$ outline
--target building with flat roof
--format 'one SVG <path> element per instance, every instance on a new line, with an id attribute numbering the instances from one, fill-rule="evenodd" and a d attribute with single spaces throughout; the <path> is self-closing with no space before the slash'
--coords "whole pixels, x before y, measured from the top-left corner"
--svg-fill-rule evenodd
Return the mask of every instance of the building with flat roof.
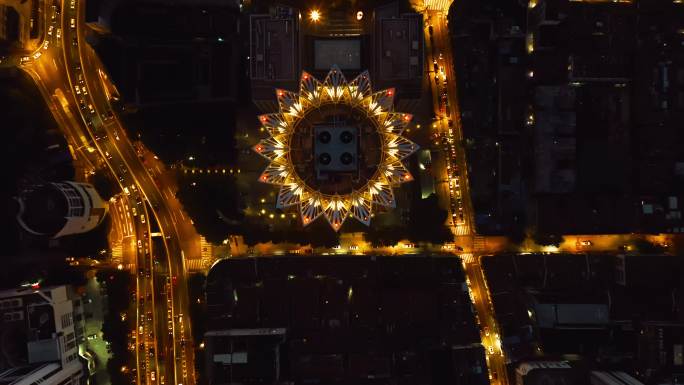
<path id="1" fill-rule="evenodd" d="M 82 367 L 80 362 L 77 361 L 64 367 L 54 363 L 39 364 L 10 369 L 0 373 L 0 385 L 31 385 L 35 384 L 48 385 L 81 385 L 83 376 Z"/>
<path id="2" fill-rule="evenodd" d="M 567 384 L 580 385 L 643 385 L 643 383 L 623 371 L 614 371 L 588 370 L 582 362 L 555 361 L 547 360 L 545 361 L 529 361 L 520 363 L 515 370 L 516 385 L 563 385 Z"/>
<path id="3" fill-rule="evenodd" d="M 0 291 L 0 338 L 3 354 L 0 358 L 0 384 L 25 385 L 38 383 L 53 384 L 80 384 L 85 372 L 79 356 L 79 345 L 85 341 L 83 311 L 81 300 L 75 294 L 70 286 L 60 286 L 44 288 L 35 285 L 17 289 Z"/>
<path id="4" fill-rule="evenodd" d="M 353 16 L 348 8 L 327 9 L 317 22 L 309 21 L 304 10 L 286 6 L 270 7 L 268 13 L 250 15 L 249 70 L 253 101 L 262 111 L 269 112 L 277 108 L 270 90 L 274 88 L 292 88 L 297 85 L 298 75 L 303 69 L 315 76 L 323 76 L 331 67 L 336 66 L 350 79 L 368 68 L 374 80 L 382 87 L 398 87 L 398 107 L 405 109 L 413 109 L 421 95 L 424 71 L 423 51 L 424 47 L 422 15 L 404 7 L 404 2 L 394 1 L 375 7 L 370 6 L 362 11 L 366 15 L 359 19 Z"/>
<path id="5" fill-rule="evenodd" d="M 392 2 L 374 9 L 373 44 L 371 56 L 372 60 L 371 70 L 381 87 L 393 86 L 400 90 L 398 97 L 407 101 L 419 99 L 422 89 L 422 81 L 425 74 L 424 65 L 424 36 L 422 15 L 402 8 L 399 2 Z M 408 106 L 401 105 L 401 108 L 412 108 Z"/>
<path id="6" fill-rule="evenodd" d="M 549 233 L 577 234 L 600 233 L 679 233 L 683 231 L 681 211 L 676 203 L 682 193 L 683 180 L 678 153 L 682 140 L 677 122 L 684 116 L 684 80 L 682 35 L 675 32 L 680 29 L 684 9 L 672 1 L 634 1 L 596 2 L 561 0 L 538 0 L 526 10 L 527 81 L 531 96 L 525 116 L 534 149 L 529 157 L 533 166 L 533 177 L 529 179 L 530 203 L 527 217 L 533 220 L 528 224 Z"/>
<path id="7" fill-rule="evenodd" d="M 343 255 L 339 256 L 231 258 L 216 263 L 207 275 L 206 294 L 208 317 L 207 331 L 204 336 L 206 365 L 209 382 L 217 385 L 233 383 L 341 383 L 402 383 L 406 384 L 439 383 L 486 384 L 485 359 L 459 259 L 452 257 L 407 256 L 403 258 Z"/>
<path id="8" fill-rule="evenodd" d="M 159 107 L 190 103 L 234 103 L 240 95 L 239 74 L 243 58 L 239 37 L 240 14 L 238 4 L 234 1 L 145 1 L 132 2 L 122 1 L 105 1 L 96 13 L 98 24 L 88 23 L 92 30 L 101 31 L 108 27 L 112 32 L 100 35 L 96 46 L 105 62 L 113 80 L 126 103 L 132 103 L 137 107 Z"/>
<path id="9" fill-rule="evenodd" d="M 584 384 L 580 379 L 580 375 L 567 361 L 532 361 L 520 363 L 515 370 L 515 385 L 555 385 L 578 384 Z"/>
<path id="10" fill-rule="evenodd" d="M 314 68 L 319 71 L 324 71 L 336 64 L 342 71 L 350 70 L 354 70 L 358 71 L 362 70 L 361 61 L 361 41 L 357 38 L 345 38 L 343 39 L 315 39 L 313 43 L 314 45 Z"/>
<path id="11" fill-rule="evenodd" d="M 273 87 L 292 89 L 298 84 L 299 76 L 301 69 L 299 48 L 300 44 L 300 23 L 297 10 L 288 7 L 279 9 L 270 14 L 251 14 L 249 20 L 250 35 L 249 48 L 249 74 L 251 83 L 252 99 L 257 106 L 264 111 L 274 111 L 278 106 L 273 99 Z"/>
<path id="12" fill-rule="evenodd" d="M 597 328 L 602 329 L 607 327 L 610 321 L 610 315 L 608 298 L 593 292 L 582 295 L 575 295 L 568 293 L 559 293 L 544 291 L 528 290 L 527 294 L 531 297 L 531 307 L 534 313 L 534 319 L 539 328 L 568 329 L 588 329 Z"/>
<path id="13" fill-rule="evenodd" d="M 684 322 L 662 322 L 652 321 L 641 323 L 638 338 L 638 346 L 635 359 L 637 370 L 647 383 L 679 383 L 684 376 Z M 673 381 L 674 377 L 678 379 Z"/>
<path id="14" fill-rule="evenodd" d="M 636 379 L 624 372 L 620 371 L 590 371 L 590 381 L 591 385 L 644 385 L 642 382 Z"/>
<path id="15" fill-rule="evenodd" d="M 314 127 L 314 149 L 316 176 L 319 180 L 328 180 L 328 173 L 353 172 L 358 169 L 358 156 L 357 152 L 359 129 L 355 126 L 339 125 L 334 122 L 331 124 L 318 125 Z"/>

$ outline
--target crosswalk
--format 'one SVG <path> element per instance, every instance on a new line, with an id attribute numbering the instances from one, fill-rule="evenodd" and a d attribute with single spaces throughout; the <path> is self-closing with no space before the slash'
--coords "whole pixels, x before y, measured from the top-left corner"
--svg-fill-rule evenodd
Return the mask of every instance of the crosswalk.
<path id="1" fill-rule="evenodd" d="M 474 254 L 470 253 L 462 253 L 464 254 L 459 254 L 459 256 L 465 265 L 466 264 L 470 264 L 476 261 L 475 260 Z"/>
<path id="2" fill-rule="evenodd" d="M 473 237 L 473 250 L 477 252 L 478 251 L 484 251 L 486 246 L 485 242 L 485 238 L 482 236 L 477 236 L 477 235 Z"/>
<path id="3" fill-rule="evenodd" d="M 465 224 L 455 225 L 455 235 L 458 236 L 470 235 L 470 231 L 469 226 L 468 226 Z"/>
<path id="4" fill-rule="evenodd" d="M 112 259 L 113 263 L 121 263 L 123 255 L 123 248 L 122 243 L 120 240 L 113 242 L 110 247 L 112 256 Z"/>
<path id="5" fill-rule="evenodd" d="M 430 11 L 440 11 L 447 12 L 453 0 L 424 0 L 423 2 L 426 9 Z"/>

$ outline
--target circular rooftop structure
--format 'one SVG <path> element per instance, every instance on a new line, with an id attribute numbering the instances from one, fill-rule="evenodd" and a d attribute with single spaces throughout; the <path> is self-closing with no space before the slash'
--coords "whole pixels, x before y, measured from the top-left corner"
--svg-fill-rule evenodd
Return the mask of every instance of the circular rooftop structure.
<path id="1" fill-rule="evenodd" d="M 22 197 L 24 210 L 20 214 L 22 220 L 33 232 L 52 236 L 61 230 L 67 222 L 67 218 L 69 215 L 69 204 L 67 198 L 61 191 L 52 184 L 46 184 L 35 189 L 27 193 Z"/>
<path id="2" fill-rule="evenodd" d="M 263 182 L 280 186 L 277 202 L 277 208 L 298 206 L 302 223 L 307 226 L 320 216 L 324 216 L 336 232 L 350 215 L 368 226 L 374 206 L 396 207 L 392 188 L 413 178 L 401 161 L 417 150 L 419 146 L 400 135 L 413 117 L 409 114 L 393 112 L 394 89 L 373 92 L 367 70 L 348 83 L 339 68 L 333 67 L 322 82 L 303 71 L 298 93 L 282 90 L 276 90 L 280 112 L 259 116 L 260 123 L 270 136 L 254 146 L 254 150 L 271 162 L 258 179 Z"/>

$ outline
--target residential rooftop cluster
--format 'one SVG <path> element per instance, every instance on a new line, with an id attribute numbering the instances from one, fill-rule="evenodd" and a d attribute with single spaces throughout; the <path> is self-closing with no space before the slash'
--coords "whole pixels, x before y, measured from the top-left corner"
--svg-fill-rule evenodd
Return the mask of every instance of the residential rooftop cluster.
<path id="1" fill-rule="evenodd" d="M 485 233 L 511 233 L 528 228 L 546 233 L 567 234 L 649 232 L 678 233 L 684 231 L 680 208 L 684 190 L 684 161 L 680 151 L 684 138 L 679 127 L 684 111 L 684 7 L 678 1 L 642 1 L 606 2 L 554 0 L 525 2 L 467 1 L 455 2 L 449 15 L 457 70 L 465 141 L 472 170 L 471 183 L 479 230 Z"/>
<path id="2" fill-rule="evenodd" d="M 81 385 L 89 376 L 88 361 L 84 355 L 79 355 L 79 349 L 85 341 L 85 321 L 82 301 L 73 291 L 72 286 L 60 286 L 44 288 L 35 285 L 18 289 L 0 291 L 0 307 L 2 314 L 0 321 L 0 347 L 3 353 L 0 357 L 0 385 L 21 384 L 37 384 L 41 383 L 71 385 Z"/>
<path id="3" fill-rule="evenodd" d="M 423 256 L 395 258 L 385 257 L 328 256 L 304 258 L 292 256 L 224 260 L 213 267 L 207 277 L 208 330 L 205 335 L 207 374 L 218 384 L 240 381 L 244 383 L 280 380 L 301 383 L 358 383 L 379 384 L 402 383 L 408 384 L 449 382 L 460 384 L 486 383 L 487 375 L 485 359 L 459 259 L 450 257 L 434 258 Z M 240 366 L 231 365 L 232 360 L 244 360 Z"/>
<path id="4" fill-rule="evenodd" d="M 680 259 L 673 256 L 552 254 L 512 254 L 484 257 L 482 262 L 495 312 L 502 334 L 502 345 L 509 360 L 514 363 L 553 358 L 582 357 L 582 365 L 593 370 L 621 370 L 633 373 L 646 384 L 660 384 L 681 377 L 684 361 L 682 350 L 684 343 L 684 299 L 682 295 L 684 264 Z"/>
<path id="5" fill-rule="evenodd" d="M 414 12 L 405 1 L 391 1 L 380 4 L 372 2 L 358 2 L 357 7 L 362 13 L 362 20 L 353 19 L 349 7 L 338 4 L 325 8 L 325 22 L 313 23 L 307 20 L 312 5 L 304 2 L 291 2 L 292 6 L 275 6 L 263 1 L 256 1 L 254 11 L 249 18 L 249 74 L 253 101 L 264 113 L 277 110 L 273 95 L 274 87 L 297 91 L 300 73 L 305 70 L 322 79 L 334 64 L 340 67 L 348 78 L 352 78 L 364 70 L 370 70 L 375 89 L 397 87 L 398 110 L 412 110 L 417 104 L 423 90 L 423 16 Z"/>

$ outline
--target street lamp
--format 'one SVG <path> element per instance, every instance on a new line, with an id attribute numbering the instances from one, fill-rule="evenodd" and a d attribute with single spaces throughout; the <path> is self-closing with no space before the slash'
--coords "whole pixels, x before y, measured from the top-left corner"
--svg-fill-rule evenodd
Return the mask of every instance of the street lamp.
<path id="1" fill-rule="evenodd" d="M 320 20 L 321 16 L 320 11 L 316 9 L 312 9 L 314 10 L 311 10 L 309 16 L 311 21 L 316 22 L 317 22 Z"/>

